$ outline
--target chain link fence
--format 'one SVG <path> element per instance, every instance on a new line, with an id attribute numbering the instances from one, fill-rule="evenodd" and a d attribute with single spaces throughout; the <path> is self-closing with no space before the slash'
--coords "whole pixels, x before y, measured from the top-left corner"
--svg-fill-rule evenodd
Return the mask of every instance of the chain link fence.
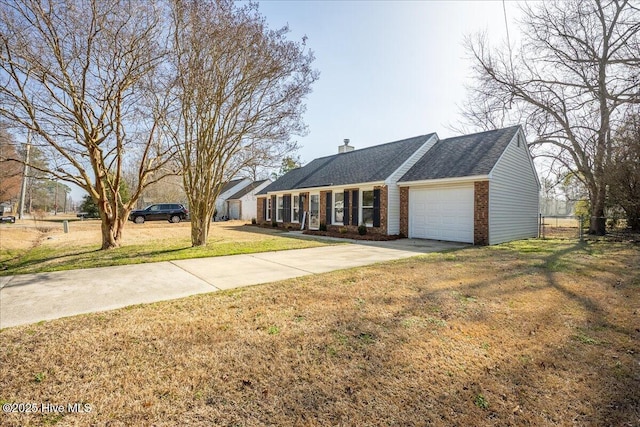
<path id="1" fill-rule="evenodd" d="M 539 227 L 539 237 L 545 239 L 560 239 L 583 240 L 588 236 L 589 224 L 588 218 L 577 216 L 548 216 L 540 215 Z M 613 217 L 605 217 L 607 235 L 609 239 L 618 240 L 635 240 L 639 238 L 638 233 L 633 233 L 627 226 L 626 220 Z"/>
<path id="2" fill-rule="evenodd" d="M 539 233 L 540 238 L 547 239 L 581 239 L 588 230 L 588 226 L 582 217 L 576 216 L 548 216 L 540 215 L 540 219 L 539 224 L 540 228 Z"/>

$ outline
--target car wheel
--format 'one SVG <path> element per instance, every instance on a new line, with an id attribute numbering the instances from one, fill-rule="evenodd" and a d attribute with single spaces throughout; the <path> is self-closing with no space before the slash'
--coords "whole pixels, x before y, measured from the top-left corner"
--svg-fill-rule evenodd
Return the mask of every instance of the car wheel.
<path id="1" fill-rule="evenodd" d="M 172 215 L 170 219 L 170 222 L 175 223 L 179 223 L 181 220 L 180 216 L 176 215 Z"/>
<path id="2" fill-rule="evenodd" d="M 137 224 L 141 224 L 145 222 L 145 218 L 142 216 L 138 216 L 134 218 L 134 222 Z"/>

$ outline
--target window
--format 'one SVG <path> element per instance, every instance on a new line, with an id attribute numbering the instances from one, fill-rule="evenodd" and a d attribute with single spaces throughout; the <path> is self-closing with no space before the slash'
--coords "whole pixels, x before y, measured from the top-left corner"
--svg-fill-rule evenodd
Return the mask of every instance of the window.
<path id="1" fill-rule="evenodd" d="M 369 227 L 373 227 L 374 200 L 374 191 L 362 191 L 362 223 Z"/>
<path id="2" fill-rule="evenodd" d="M 334 223 L 339 224 L 343 224 L 344 218 L 344 192 L 334 192 Z"/>
<path id="3" fill-rule="evenodd" d="M 266 220 L 270 220 L 271 218 L 271 197 L 267 197 L 266 210 Z"/>
<path id="4" fill-rule="evenodd" d="M 293 196 L 292 211 L 292 222 L 296 222 L 295 223 L 299 222 L 299 198 L 298 194 Z"/>
<path id="5" fill-rule="evenodd" d="M 284 204 L 283 197 L 278 195 L 277 200 L 277 212 L 276 219 L 278 222 L 282 222 L 283 220 L 284 208 Z"/>

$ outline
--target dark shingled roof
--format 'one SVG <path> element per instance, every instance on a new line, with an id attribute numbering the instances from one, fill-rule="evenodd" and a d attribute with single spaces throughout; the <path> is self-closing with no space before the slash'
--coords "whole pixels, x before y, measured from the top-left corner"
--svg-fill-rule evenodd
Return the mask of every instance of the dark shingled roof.
<path id="1" fill-rule="evenodd" d="M 232 200 L 239 199 L 254 189 L 259 186 L 267 180 L 261 180 L 259 181 L 255 181 L 250 184 L 237 192 L 228 198 L 227 200 Z"/>
<path id="2" fill-rule="evenodd" d="M 507 128 L 445 139 L 437 142 L 399 181 L 404 182 L 483 175 L 488 175 L 491 171 L 509 143 L 521 127 L 515 126 Z"/>
<path id="3" fill-rule="evenodd" d="M 259 194 L 265 194 L 272 191 L 282 191 L 286 190 L 372 182 L 383 181 L 395 171 L 421 146 L 434 135 L 433 133 L 416 137 L 316 159 L 303 167 L 292 170 L 262 190 Z"/>
<path id="4" fill-rule="evenodd" d="M 241 179 L 235 179 L 228 182 L 224 184 L 221 190 L 220 189 L 220 194 L 222 194 L 228 191 L 237 185 L 242 181 L 245 179 L 243 178 L 239 178 Z"/>

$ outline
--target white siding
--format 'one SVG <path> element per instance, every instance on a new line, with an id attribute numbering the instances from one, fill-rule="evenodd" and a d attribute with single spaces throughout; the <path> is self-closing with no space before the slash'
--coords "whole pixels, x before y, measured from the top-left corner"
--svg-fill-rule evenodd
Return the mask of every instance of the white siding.
<path id="1" fill-rule="evenodd" d="M 272 182 L 268 180 L 263 183 L 251 191 L 240 198 L 241 208 L 241 219 L 244 220 L 249 221 L 254 218 L 257 218 L 257 199 L 256 194 L 270 184 Z"/>
<path id="2" fill-rule="evenodd" d="M 519 131 L 494 167 L 490 175 L 489 188 L 489 244 L 496 244 L 508 241 L 538 236 L 538 214 L 539 192 L 537 176 L 524 138 Z M 520 146 L 517 145 L 520 139 Z"/>
<path id="3" fill-rule="evenodd" d="M 233 195 L 237 192 L 251 183 L 250 179 L 246 178 L 241 181 L 230 189 L 220 194 L 216 200 L 215 204 L 217 213 L 217 219 L 228 215 L 227 208 L 227 198 Z"/>
<path id="4" fill-rule="evenodd" d="M 392 235 L 396 235 L 400 233 L 400 190 L 397 184 L 398 180 L 422 157 L 426 154 L 429 149 L 439 140 L 435 134 L 428 140 L 411 156 L 385 181 L 388 191 L 387 208 L 388 206 L 387 234 Z"/>

